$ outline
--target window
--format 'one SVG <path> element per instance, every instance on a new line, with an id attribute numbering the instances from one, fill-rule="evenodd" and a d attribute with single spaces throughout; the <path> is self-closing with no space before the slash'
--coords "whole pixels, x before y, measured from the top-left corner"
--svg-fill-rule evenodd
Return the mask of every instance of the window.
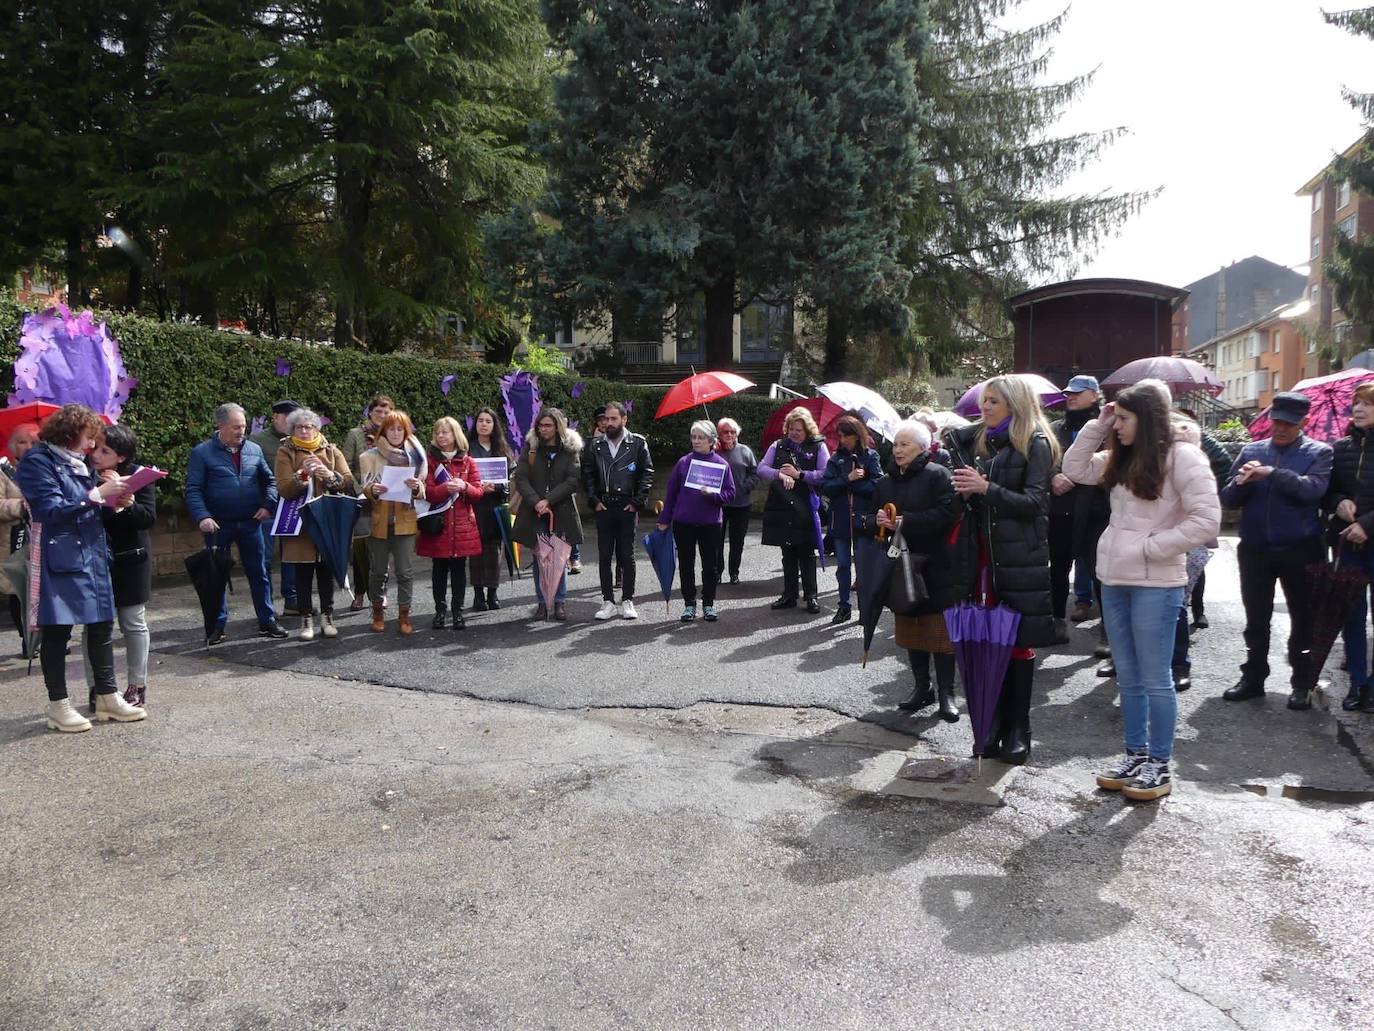
<path id="1" fill-rule="evenodd" d="M 1310 256 L 1313 258 L 1319 257 L 1321 252 L 1321 235 L 1312 236 L 1311 247 L 1311 252 Z"/>
<path id="2" fill-rule="evenodd" d="M 1324 185 L 1317 188 L 1311 195 L 1312 201 L 1311 210 L 1315 212 L 1320 210 L 1322 206 L 1322 197 L 1324 190 Z"/>
<path id="3" fill-rule="evenodd" d="M 1335 231 L 1348 239 L 1352 238 L 1356 235 L 1357 219 L 1357 214 L 1351 214 L 1336 224 Z"/>
<path id="4" fill-rule="evenodd" d="M 1280 373 L 1276 371 L 1272 373 L 1272 376 L 1270 389 L 1275 392 L 1279 391 L 1280 385 Z"/>
<path id="5" fill-rule="evenodd" d="M 1313 282 L 1308 289 L 1308 299 L 1314 305 L 1318 303 L 1319 297 L 1319 284 Z"/>
<path id="6" fill-rule="evenodd" d="M 1316 352 L 1317 346 L 1315 337 L 1308 338 L 1307 349 L 1307 353 L 1312 354 Z"/>
<path id="7" fill-rule="evenodd" d="M 1351 195 L 1351 184 L 1349 179 L 1341 183 L 1338 192 L 1338 209 L 1344 207 L 1350 203 Z"/>
<path id="8" fill-rule="evenodd" d="M 1272 351 L 1277 354 L 1281 352 L 1281 330 L 1275 330 L 1272 335 Z"/>
<path id="9" fill-rule="evenodd" d="M 1353 327 L 1351 321 L 1346 320 L 1333 327 L 1334 338 L 1337 343 L 1344 344 L 1350 339 Z"/>

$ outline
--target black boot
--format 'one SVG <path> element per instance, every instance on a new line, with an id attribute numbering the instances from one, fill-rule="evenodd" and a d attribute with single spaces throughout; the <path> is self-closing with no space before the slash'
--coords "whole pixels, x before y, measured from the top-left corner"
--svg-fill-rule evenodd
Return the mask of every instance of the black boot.
<path id="1" fill-rule="evenodd" d="M 1368 714 L 1374 714 L 1374 686 L 1370 685 L 1365 685 L 1361 691 L 1361 701 L 1360 712 Z"/>
<path id="2" fill-rule="evenodd" d="M 1029 717 L 1034 668 L 1034 660 L 1024 659 L 1013 659 L 1010 664 L 1007 680 L 1004 685 L 1004 696 L 1006 705 L 1003 710 L 1006 720 L 1000 748 L 1000 759 L 1011 765 L 1023 765 L 1029 760 L 1031 748 L 1031 731 Z"/>
<path id="3" fill-rule="evenodd" d="M 936 695 L 931 685 L 930 668 L 930 652 L 915 650 L 907 650 L 915 682 L 912 694 L 905 700 L 899 703 L 898 708 L 907 712 L 914 712 L 936 703 Z"/>
<path id="4" fill-rule="evenodd" d="M 1360 709 L 1361 705 L 1361 687 L 1352 682 L 1348 692 L 1342 702 L 1342 709 L 1345 711 L 1356 711 Z"/>
<path id="5" fill-rule="evenodd" d="M 932 657 L 934 663 L 936 679 L 938 686 L 938 717 L 945 722 L 957 722 L 959 718 L 957 703 L 955 699 L 955 659 L 952 653 L 934 653 Z"/>
<path id="6" fill-rule="evenodd" d="M 436 608 L 432 624 L 432 629 L 439 630 L 444 629 L 446 625 L 446 607 L 440 603 Z"/>
<path id="7" fill-rule="evenodd" d="M 456 631 L 464 629 L 466 625 L 465 619 L 460 610 L 455 609 L 452 615 L 451 622 L 451 628 Z"/>
<path id="8" fill-rule="evenodd" d="M 487 607 L 491 610 L 498 610 L 501 606 L 497 596 L 497 587 L 492 587 L 487 589 Z"/>
<path id="9" fill-rule="evenodd" d="M 475 613 L 487 611 L 489 607 L 485 598 L 483 588 L 475 588 L 473 601 L 471 607 L 471 611 Z"/>

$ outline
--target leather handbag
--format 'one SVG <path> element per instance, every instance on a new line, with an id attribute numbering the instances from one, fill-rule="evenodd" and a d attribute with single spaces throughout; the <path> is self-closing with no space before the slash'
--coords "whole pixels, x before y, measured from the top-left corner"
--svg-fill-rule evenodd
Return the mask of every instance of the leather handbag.
<path id="1" fill-rule="evenodd" d="M 446 511 L 435 513 L 431 513 L 418 517 L 417 526 L 419 533 L 428 536 L 438 536 L 444 532 Z"/>
<path id="2" fill-rule="evenodd" d="M 928 600 L 929 595 L 923 575 L 923 568 L 928 556 L 911 552 L 901 530 L 901 520 L 899 516 L 887 554 L 892 567 L 888 581 L 887 606 L 897 615 L 914 615 L 919 607 Z"/>

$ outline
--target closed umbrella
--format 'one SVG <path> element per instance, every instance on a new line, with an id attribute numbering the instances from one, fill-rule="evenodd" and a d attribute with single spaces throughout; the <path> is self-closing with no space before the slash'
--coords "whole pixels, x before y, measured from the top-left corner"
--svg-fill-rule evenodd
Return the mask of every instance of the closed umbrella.
<path id="1" fill-rule="evenodd" d="M 1043 407 L 1052 407 L 1063 403 L 1065 399 L 1062 390 L 1044 377 L 1037 374 L 1027 373 L 1013 374 L 1014 378 L 1027 381 L 1039 399 L 1040 403 Z M 954 412 L 964 417 L 977 418 L 980 414 L 980 400 L 983 387 L 987 380 L 969 388 L 954 406 Z"/>
<path id="2" fill-rule="evenodd" d="M 535 556 L 535 565 L 540 587 L 548 612 L 552 615 L 555 596 L 571 554 L 571 545 L 555 533 L 552 510 L 548 514 L 549 527 L 547 531 L 540 529 L 536 535 Z"/>
<path id="3" fill-rule="evenodd" d="M 816 392 L 845 410 L 855 412 L 869 429 L 890 440 L 894 437 L 902 418 L 893 406 L 879 394 L 871 389 L 851 382 L 839 381 L 820 385 Z"/>
<path id="4" fill-rule="evenodd" d="M 1102 381 L 1101 385 L 1104 390 L 1118 390 L 1135 384 L 1145 379 L 1163 380 L 1173 394 L 1195 393 L 1200 392 L 1216 396 L 1224 391 L 1224 385 L 1217 375 L 1195 360 L 1176 356 L 1156 356 L 1137 359 L 1126 364 Z"/>
<path id="5" fill-rule="evenodd" d="M 493 507 L 493 513 L 502 543 L 502 551 L 508 571 L 508 576 L 515 578 L 521 578 L 520 565 L 519 546 L 512 537 L 512 529 L 514 520 L 508 505 L 503 504 Z"/>
<path id="6" fill-rule="evenodd" d="M 987 750 L 998 702 L 1016 638 L 1021 617 L 1019 613 L 1000 603 L 992 608 L 973 602 L 964 602 L 945 611 L 945 622 L 964 686 L 974 739 L 974 754 L 981 758 Z"/>
<path id="7" fill-rule="evenodd" d="M 677 554 L 675 542 L 671 529 L 661 530 L 656 528 L 642 537 L 642 544 L 649 558 L 658 580 L 665 605 L 665 613 L 668 611 L 677 564 Z"/>
<path id="8" fill-rule="evenodd" d="M 341 588 L 349 589 L 348 576 L 351 568 L 352 534 L 360 509 L 358 500 L 351 495 L 321 494 L 302 506 L 301 515 L 306 530 L 317 549 L 324 564 Z"/>
<path id="9" fill-rule="evenodd" d="M 20 611 L 19 629 L 23 639 L 24 657 L 28 659 L 31 672 L 33 658 L 36 654 L 40 635 L 35 622 L 37 603 L 37 583 L 30 578 L 34 571 L 30 563 L 30 545 L 26 543 L 4 559 L 4 570 L 14 588 Z"/>
<path id="10" fill-rule="evenodd" d="M 227 548 L 221 549 L 213 546 L 211 537 L 207 534 L 205 548 L 185 558 L 184 564 L 200 603 L 207 646 L 212 632 L 217 625 L 226 589 L 230 588 L 230 578 L 235 562 Z"/>
<path id="11" fill-rule="evenodd" d="M 1349 608 L 1369 586 L 1369 579 L 1363 572 L 1349 568 L 1338 568 L 1342 545 L 1337 546 L 1335 562 L 1328 563 L 1324 561 L 1309 564 L 1306 569 L 1306 578 L 1309 584 L 1308 609 L 1312 623 L 1309 661 L 1301 685 L 1309 690 L 1314 689 L 1336 638 L 1342 631 Z"/>
<path id="12" fill-rule="evenodd" d="M 860 538 L 854 545 L 855 553 L 854 558 L 856 583 L 855 590 L 858 600 L 863 640 L 862 664 L 865 668 L 873 640 L 883 611 L 894 564 L 889 558 L 887 542 L 870 538 Z M 887 506 L 894 511 L 896 506 Z"/>
<path id="13" fill-rule="evenodd" d="M 666 418 L 699 405 L 704 406 L 710 402 L 755 386 L 752 381 L 731 372 L 709 371 L 693 375 L 677 383 L 666 393 L 655 414 L 654 419 Z"/>

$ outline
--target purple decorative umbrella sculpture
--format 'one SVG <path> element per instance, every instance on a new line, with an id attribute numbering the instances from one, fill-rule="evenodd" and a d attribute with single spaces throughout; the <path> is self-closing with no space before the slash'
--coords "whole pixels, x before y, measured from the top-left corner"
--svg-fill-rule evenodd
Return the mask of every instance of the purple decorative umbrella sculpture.
<path id="1" fill-rule="evenodd" d="M 965 602 L 944 611 L 945 621 L 963 683 L 974 737 L 974 754 L 981 760 L 987 749 L 998 703 L 1022 616 L 1002 603 L 990 608 L 977 603 Z"/>
<path id="2" fill-rule="evenodd" d="M 13 407 L 33 402 L 46 402 L 58 405 L 73 403 L 85 404 L 110 421 L 116 421 L 138 380 L 129 375 L 123 363 L 118 342 L 109 332 L 105 322 L 97 322 L 89 310 L 74 316 L 65 305 L 57 305 L 42 313 L 25 315 L 19 343 L 19 355 L 13 365 L 15 388 L 8 398 L 8 406 Z"/>

